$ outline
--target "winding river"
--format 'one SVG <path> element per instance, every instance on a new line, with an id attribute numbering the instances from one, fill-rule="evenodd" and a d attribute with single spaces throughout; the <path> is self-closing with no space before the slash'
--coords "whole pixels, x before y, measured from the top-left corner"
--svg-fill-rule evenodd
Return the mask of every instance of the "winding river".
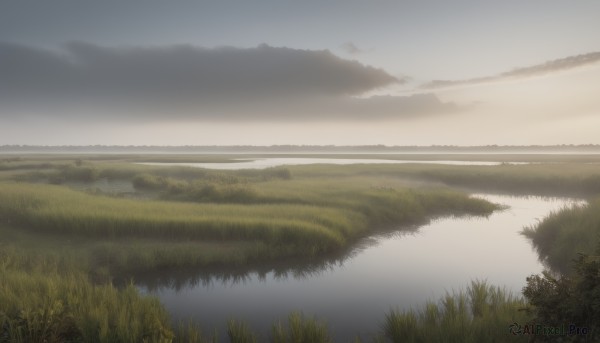
<path id="1" fill-rule="evenodd" d="M 453 217 L 438 219 L 408 232 L 366 239 L 344 257 L 307 272 L 291 270 L 287 273 L 273 270 L 249 272 L 236 278 L 225 278 L 213 275 L 203 275 L 200 282 L 179 282 L 163 283 L 159 286 L 141 283 L 139 287 L 145 292 L 156 295 L 175 319 L 199 321 L 205 330 L 223 329 L 228 318 L 234 318 L 245 321 L 263 337 L 267 337 L 272 323 L 277 319 L 285 320 L 290 312 L 299 311 L 326 321 L 335 340 L 341 342 L 350 341 L 358 334 L 366 341 L 380 330 L 385 314 L 392 308 L 405 309 L 421 307 L 427 300 L 434 300 L 448 292 L 465 288 L 472 279 L 486 280 L 491 284 L 503 286 L 515 293 L 520 293 L 528 275 L 541 272 L 543 268 L 530 244 L 519 232 L 526 226 L 534 224 L 552 211 L 580 201 L 566 198 L 517 197 L 488 194 L 475 194 L 474 196 L 510 206 L 487 217 Z"/>

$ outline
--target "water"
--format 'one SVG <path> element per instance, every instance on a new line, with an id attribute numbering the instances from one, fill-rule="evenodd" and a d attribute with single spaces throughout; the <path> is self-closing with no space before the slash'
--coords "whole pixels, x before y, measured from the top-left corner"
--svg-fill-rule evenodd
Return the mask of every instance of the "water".
<path id="1" fill-rule="evenodd" d="M 347 165 L 350 164 L 401 164 L 412 163 L 433 164 L 456 165 L 499 165 L 503 162 L 475 161 L 428 160 L 423 161 L 417 160 L 399 160 L 377 159 L 360 159 L 326 158 L 261 158 L 257 159 L 235 159 L 240 162 L 212 163 L 164 163 L 154 162 L 139 163 L 144 165 L 179 166 L 186 166 L 211 169 L 231 170 L 244 169 L 262 169 L 285 165 L 329 164 Z M 523 162 L 510 162 L 510 164 L 523 164 Z"/>
<path id="2" fill-rule="evenodd" d="M 150 291 L 142 285 L 142 290 L 157 295 L 175 319 L 195 319 L 202 323 L 204 329 L 222 328 L 229 317 L 247 321 L 253 329 L 267 337 L 272 322 L 279 319 L 284 320 L 291 311 L 299 311 L 326 320 L 337 342 L 351 341 L 357 333 L 368 342 L 374 333 L 379 332 L 386 312 L 393 308 L 406 309 L 419 307 L 429 300 L 436 299 L 446 292 L 465 288 L 471 280 L 483 279 L 494 285 L 504 286 L 519 295 L 528 275 L 541 272 L 543 267 L 528 241 L 518 233 L 525 227 L 534 224 L 552 211 L 577 202 L 572 199 L 559 198 L 517 197 L 480 194 L 475 195 L 493 202 L 510 205 L 509 209 L 495 213 L 487 218 L 476 217 L 446 218 L 433 221 L 411 233 L 372 238 L 365 241 L 344 259 L 314 272 L 295 276 L 291 272 L 286 278 L 274 271 L 250 272 L 238 280 L 223 280 L 215 276 L 205 276 L 204 282 L 194 283 L 180 287 L 158 287 Z"/>

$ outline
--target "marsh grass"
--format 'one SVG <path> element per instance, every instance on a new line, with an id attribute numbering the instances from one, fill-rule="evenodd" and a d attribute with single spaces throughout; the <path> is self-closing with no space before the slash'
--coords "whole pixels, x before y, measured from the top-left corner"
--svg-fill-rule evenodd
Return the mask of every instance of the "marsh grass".
<path id="1" fill-rule="evenodd" d="M 254 343 L 259 342 L 256 335 L 245 322 L 241 322 L 231 319 L 227 323 L 227 334 L 231 343 Z"/>
<path id="2" fill-rule="evenodd" d="M 219 343 L 218 336 L 216 332 L 209 336 L 204 336 L 201 328 L 199 324 L 194 322 L 190 320 L 188 323 L 181 321 L 177 324 L 177 328 L 175 336 L 173 339 L 172 343 L 191 343 L 189 342 L 198 343 Z"/>
<path id="3" fill-rule="evenodd" d="M 0 178 L 60 183 L 64 186 L 7 182 L 0 184 L 0 341 L 64 341 L 125 342 L 134 341 L 217 342 L 216 335 L 205 336 L 196 324 L 182 324 L 172 327 L 164 309 L 154 298 L 143 297 L 127 282 L 122 289 L 111 286 L 115 276 L 120 275 L 122 280 L 135 273 L 189 268 L 247 266 L 254 262 L 321 256 L 347 248 L 360 238 L 382 230 L 393 230 L 445 215 L 487 215 L 499 207 L 443 185 L 534 194 L 578 194 L 589 196 L 600 189 L 600 179 L 596 166 L 585 165 L 473 166 L 395 165 L 317 166 L 296 166 L 259 171 L 213 171 L 195 168 L 150 166 L 125 163 L 123 159 L 74 157 L 56 159 L 32 159 L 3 162 Z M 519 309 L 525 305 L 522 300 L 486 283 L 474 282 L 465 291 L 447 295 L 438 302 L 429 302 L 420 310 L 404 312 L 392 311 L 387 315 L 384 333 L 392 341 L 436 341 L 440 342 L 519 341 L 507 333 L 509 324 L 527 320 Z M 600 226 L 600 205 L 597 200 L 588 206 L 562 210 L 525 234 L 530 238 L 539 235 L 548 246 L 543 251 L 561 261 L 568 260 L 573 249 L 585 250 L 585 242 L 595 242 Z M 300 314 L 291 314 L 286 323 L 275 322 L 270 339 L 274 342 L 330 342 L 331 338 L 324 323 Z M 103 179 L 129 183 L 149 199 L 127 199 L 68 189 L 66 185 L 74 182 L 91 185 Z M 251 341 L 259 338 L 244 323 L 234 322 L 229 327 L 228 338 L 232 341 Z"/>
<path id="4" fill-rule="evenodd" d="M 355 187 L 343 191 L 343 185 L 330 184 L 330 188 L 305 187 L 306 199 L 291 198 L 281 203 L 220 204 L 210 203 L 201 204 L 163 201 L 145 201 L 110 197 L 78 192 L 57 186 L 17 183 L 3 183 L 0 189 L 0 216 L 11 222 L 41 232 L 76 235 L 99 238 L 140 237 L 177 240 L 258 241 L 273 245 L 295 245 L 306 248 L 307 252 L 314 254 L 338 249 L 366 234 L 374 225 L 394 223 L 398 225 L 415 223 L 436 215 L 456 213 L 489 214 L 497 207 L 483 200 L 470 198 L 462 193 L 446 190 L 421 190 L 401 189 L 383 190 Z M 291 191 L 282 187 L 282 193 Z"/>
<path id="5" fill-rule="evenodd" d="M 535 225 L 524 229 L 521 233 L 531 240 L 541 259 L 554 270 L 568 275 L 573 271 L 572 267 L 573 261 L 577 258 L 579 253 L 590 254 L 594 252 L 596 242 L 600 241 L 600 198 L 596 198 L 587 204 L 570 206 L 552 213 Z"/>
<path id="6" fill-rule="evenodd" d="M 313 317 L 308 317 L 299 312 L 293 312 L 288 316 L 287 327 L 280 321 L 272 325 L 271 334 L 271 343 L 328 343 L 332 342 L 326 322 L 319 321 Z"/>
<path id="7" fill-rule="evenodd" d="M 135 237 L 152 237 L 189 239 L 244 240 L 262 240 L 268 242 L 283 242 L 312 243 L 318 247 L 328 247 L 339 246 L 344 240 L 343 233 L 359 230 L 360 216 L 344 210 L 303 205 L 239 205 L 195 204 L 119 199 L 92 195 L 57 187 L 42 185 L 4 184 L 0 190 L 0 215 L 14 222 L 28 227 L 47 232 L 78 234 L 92 237 L 107 238 L 130 236 Z"/>
<path id="8" fill-rule="evenodd" d="M 492 166 L 466 166 L 419 164 L 376 165 L 378 164 L 341 166 L 319 165 L 289 166 L 295 178 L 335 177 L 366 176 L 372 176 L 421 181 L 437 183 L 454 187 L 459 187 L 483 191 L 491 191 L 522 195 L 569 196 L 594 196 L 600 193 L 600 172 L 597 164 L 581 163 L 572 163 L 568 157 L 561 160 L 558 156 L 557 160 L 552 162 L 516 165 L 512 164 L 504 164 Z"/>
<path id="9" fill-rule="evenodd" d="M 18 170 L 24 172 L 9 177 L 19 177 L 24 178 L 28 171 L 34 173 L 33 179 L 52 177 L 56 182 L 69 181 L 70 177 L 82 180 L 96 177 L 101 178 L 132 180 L 137 174 L 147 174 L 191 181 L 200 179 L 207 180 L 224 177 L 255 182 L 281 179 L 312 178 L 324 177 L 343 178 L 354 176 L 369 176 L 399 178 L 442 183 L 448 185 L 488 191 L 508 192 L 518 194 L 589 196 L 600 193 L 600 175 L 596 164 L 598 160 L 597 156 L 551 155 L 518 155 L 434 155 L 419 156 L 415 155 L 381 155 L 376 158 L 400 159 L 449 160 L 484 160 L 536 162 L 532 164 L 513 165 L 508 163 L 492 166 L 463 166 L 420 164 L 385 164 L 349 165 L 345 166 L 324 164 L 318 165 L 304 165 L 270 168 L 263 170 L 211 170 L 199 168 L 168 166 L 151 166 L 134 163 L 144 161 L 167 162 L 231 162 L 233 158 L 253 158 L 247 155 L 207 155 L 203 156 L 175 155 L 151 155 L 145 156 L 125 155 L 30 155 L 26 157 L 12 156 L 0 160 L 0 178 L 7 172 Z M 329 158 L 373 158 L 373 155 L 335 155 L 317 155 Z"/>
<path id="10" fill-rule="evenodd" d="M 444 295 L 438 302 L 428 302 L 422 309 L 405 311 L 392 310 L 387 314 L 383 328 L 386 337 L 393 342 L 503 342 L 526 341 L 527 338 L 510 335 L 508 329 L 509 325 L 515 322 L 524 323 L 529 319 L 523 310 L 527 305 L 521 297 L 516 297 L 501 288 L 490 285 L 482 281 L 472 281 L 467 290 Z"/>
<path id="11" fill-rule="evenodd" d="M 75 273 L 60 276 L 41 273 L 27 273 L 17 270 L 3 269 L 0 284 L 0 319 L 2 330 L 0 337 L 4 336 L 10 342 L 137 342 L 145 341 L 152 342 L 163 342 L 173 337 L 167 313 L 157 299 L 140 296 L 136 288 L 132 285 L 119 290 L 110 285 L 92 285 L 83 274 Z"/>

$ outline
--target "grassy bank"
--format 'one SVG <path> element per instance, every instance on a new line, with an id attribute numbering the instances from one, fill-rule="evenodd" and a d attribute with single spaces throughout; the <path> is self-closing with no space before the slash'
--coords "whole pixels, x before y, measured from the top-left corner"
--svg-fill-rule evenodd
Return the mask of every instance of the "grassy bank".
<path id="1" fill-rule="evenodd" d="M 296 257 L 314 257 L 346 248 L 358 239 L 379 230 L 399 229 L 404 225 L 420 223 L 434 216 L 457 214 L 487 215 L 498 207 L 483 200 L 472 198 L 461 192 L 440 188 L 375 187 L 371 178 L 352 178 L 341 180 L 322 179 L 308 180 L 269 180 L 254 183 L 261 195 L 251 203 L 202 201 L 198 202 L 130 199 L 78 191 L 55 185 L 5 182 L 0 186 L 0 219 L 11 226 L 5 229 L 31 234 L 30 239 L 61 237 L 79 241 L 79 246 L 87 246 L 81 259 L 94 262 L 94 269 L 107 268 L 109 272 L 174 267 L 219 265 L 242 265 L 249 262 Z"/>
<path id="2" fill-rule="evenodd" d="M 579 253 L 592 254 L 596 246 L 596 242 L 600 241 L 600 198 L 596 198 L 587 204 L 574 206 L 552 213 L 537 224 L 524 230 L 522 234 L 531 240 L 542 260 L 555 270 L 564 273 L 570 273 L 573 260 L 577 258 Z"/>

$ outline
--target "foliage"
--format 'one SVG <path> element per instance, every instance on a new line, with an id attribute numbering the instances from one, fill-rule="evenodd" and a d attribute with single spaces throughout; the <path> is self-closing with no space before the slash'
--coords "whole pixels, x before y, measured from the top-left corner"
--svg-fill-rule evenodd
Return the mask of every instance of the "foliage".
<path id="1" fill-rule="evenodd" d="M 570 276 L 554 277 L 548 272 L 544 272 L 543 276 L 533 275 L 527 278 L 527 285 L 522 292 L 533 307 L 533 311 L 535 315 L 535 322 L 550 327 L 559 327 L 567 325 L 573 325 L 578 328 L 587 330 L 585 335 L 570 335 L 563 338 L 569 341 L 577 341 L 581 340 L 598 341 L 600 337 L 600 256 L 590 256 L 581 253 L 573 263 L 574 275 Z M 600 255 L 600 244 L 595 252 Z M 550 341 L 553 337 L 541 337 Z"/>

